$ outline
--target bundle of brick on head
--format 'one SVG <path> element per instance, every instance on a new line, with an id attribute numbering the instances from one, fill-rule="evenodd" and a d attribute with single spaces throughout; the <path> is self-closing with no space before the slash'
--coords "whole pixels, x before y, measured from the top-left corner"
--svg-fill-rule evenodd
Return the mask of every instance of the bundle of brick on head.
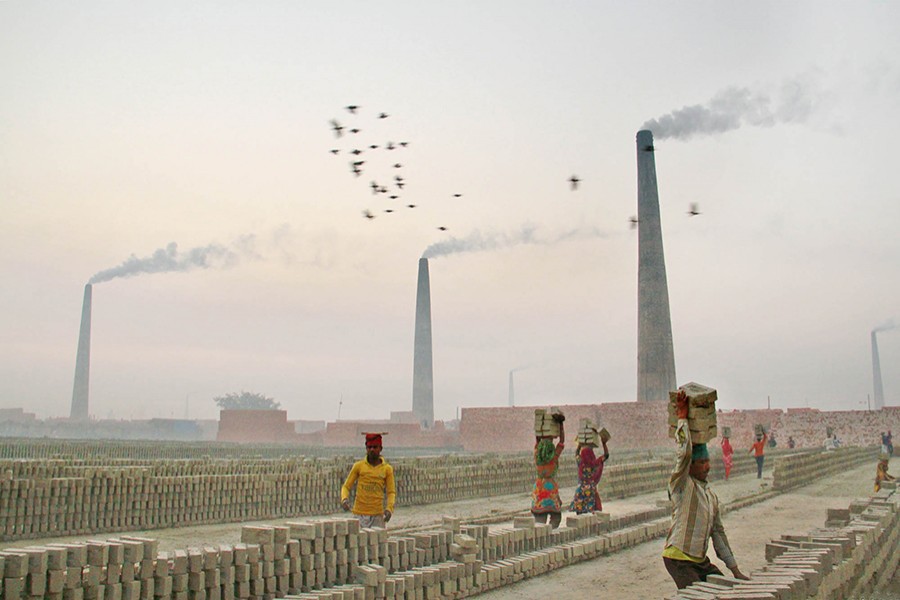
<path id="1" fill-rule="evenodd" d="M 682 386 L 676 391 L 670 391 L 670 400 L 668 408 L 669 437 L 674 438 L 678 420 L 676 409 L 676 402 L 678 391 L 684 391 L 688 398 L 688 426 L 690 430 L 692 444 L 705 444 L 717 437 L 717 421 L 715 403 L 717 399 L 717 390 L 694 382 L 691 382 Z"/>
<path id="2" fill-rule="evenodd" d="M 560 434 L 559 417 L 554 416 L 564 414 L 557 408 L 553 408 L 548 411 L 544 409 L 535 409 L 534 414 L 534 426 L 535 436 L 540 438 L 551 437 L 558 437 Z"/>

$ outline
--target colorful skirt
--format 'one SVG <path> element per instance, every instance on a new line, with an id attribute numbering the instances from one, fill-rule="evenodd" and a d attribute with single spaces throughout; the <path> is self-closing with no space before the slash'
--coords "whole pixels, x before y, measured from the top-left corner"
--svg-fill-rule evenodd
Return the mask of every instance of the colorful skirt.
<path id="1" fill-rule="evenodd" d="M 572 501 L 568 509 L 578 514 L 584 514 L 593 512 L 602 511 L 602 504 L 595 484 L 587 483 L 580 483 L 576 490 Z"/>
<path id="2" fill-rule="evenodd" d="M 558 486 L 553 478 L 537 478 L 534 489 L 532 493 L 532 504 L 531 513 L 538 514 L 556 512 L 561 512 L 561 502 L 558 491 Z"/>

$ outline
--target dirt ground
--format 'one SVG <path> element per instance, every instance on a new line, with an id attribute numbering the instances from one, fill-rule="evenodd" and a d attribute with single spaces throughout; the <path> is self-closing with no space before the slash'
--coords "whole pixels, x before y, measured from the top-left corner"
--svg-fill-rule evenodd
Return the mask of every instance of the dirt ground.
<path id="1" fill-rule="evenodd" d="M 724 520 L 727 535 L 742 570 L 748 574 L 763 566 L 765 543 L 784 534 L 803 534 L 824 524 L 827 508 L 846 508 L 853 499 L 871 494 L 875 466 L 867 464 L 847 472 L 725 515 Z M 579 600 L 590 597 L 631 598 L 662 598 L 676 589 L 661 563 L 662 539 L 656 539 L 624 551 L 561 569 L 555 572 L 481 595 L 486 600 L 530 598 L 552 598 L 560 600 Z M 402 507 L 402 490 L 398 490 L 399 499 L 395 517 L 389 525 L 389 530 L 438 524 L 443 514 L 465 518 L 480 517 L 522 508 L 522 514 L 527 514 L 530 495 L 522 494 L 411 507 Z M 207 545 L 232 544 L 240 541 L 240 526 L 244 524 L 277 524 L 310 517 L 299 518 L 94 535 L 95 540 L 125 535 L 145 536 L 160 540 L 160 550 L 170 550 Z M 711 483 L 722 501 L 726 502 L 768 490 L 771 483 L 771 473 L 765 473 L 761 481 L 753 474 Z M 625 499 L 604 501 L 604 511 L 614 515 L 626 514 L 657 505 L 655 501 L 665 498 L 665 490 Z M 0 549 L 56 542 L 85 540 L 87 536 L 2 542 Z M 575 488 L 565 488 L 560 492 L 564 501 L 572 496 Z M 348 515 L 341 511 L 320 517 Z M 509 522 L 500 522 L 495 527 L 509 526 Z"/>

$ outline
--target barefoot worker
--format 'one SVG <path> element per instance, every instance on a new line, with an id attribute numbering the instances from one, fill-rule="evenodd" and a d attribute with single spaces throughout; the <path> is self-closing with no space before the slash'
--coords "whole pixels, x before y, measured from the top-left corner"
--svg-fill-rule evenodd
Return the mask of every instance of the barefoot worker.
<path id="1" fill-rule="evenodd" d="M 724 467 L 725 480 L 729 480 L 730 473 L 733 466 L 733 458 L 734 450 L 727 435 L 723 435 L 721 443 L 722 451 L 722 456 Z"/>
<path id="2" fill-rule="evenodd" d="M 355 463 L 341 489 L 341 507 L 346 511 L 351 510 L 349 498 L 351 489 L 356 482 L 356 496 L 352 511 L 358 518 L 363 528 L 382 527 L 391 519 L 394 508 L 396 493 L 393 469 L 381 455 L 383 433 L 364 433 L 366 447 L 366 458 Z"/>
<path id="3" fill-rule="evenodd" d="M 677 462 L 668 484 L 668 492 L 672 507 L 672 524 L 668 533 L 663 554 L 664 565 L 680 590 L 697 581 L 705 581 L 709 574 L 723 574 L 707 557 L 708 543 L 711 537 L 717 555 L 731 571 L 734 577 L 741 579 L 749 579 L 740 571 L 729 545 L 719 511 L 719 500 L 706 483 L 710 467 L 708 450 L 705 444 L 692 444 L 688 422 L 688 396 L 680 389 L 676 401 L 677 427 L 675 433 L 677 448 Z"/>
<path id="4" fill-rule="evenodd" d="M 889 474 L 888 471 L 889 455 L 885 453 L 880 456 L 876 469 L 876 474 L 874 490 L 876 493 L 880 491 L 882 482 L 887 481 L 894 481 L 896 478 Z"/>

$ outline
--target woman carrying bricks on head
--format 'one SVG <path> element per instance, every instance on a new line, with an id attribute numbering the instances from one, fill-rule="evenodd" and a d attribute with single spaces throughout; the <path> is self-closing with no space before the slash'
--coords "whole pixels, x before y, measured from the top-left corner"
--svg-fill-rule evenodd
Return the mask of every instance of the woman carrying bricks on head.
<path id="1" fill-rule="evenodd" d="M 557 482 L 554 477 L 558 467 L 558 460 L 564 449 L 564 414 L 556 413 L 552 417 L 559 425 L 559 442 L 554 445 L 552 437 L 536 437 L 534 459 L 537 473 L 535 485 L 532 495 L 532 513 L 537 523 L 546 523 L 549 517 L 550 526 L 554 529 L 560 525 L 562 516 Z"/>
<path id="2" fill-rule="evenodd" d="M 725 476 L 725 480 L 728 480 L 733 463 L 733 458 L 734 450 L 730 443 L 729 437 L 723 435 L 721 444 L 722 448 L 722 455 L 724 466 Z"/>
<path id="3" fill-rule="evenodd" d="M 356 482 L 356 496 L 352 511 L 359 519 L 361 527 L 367 528 L 378 527 L 384 528 L 386 523 L 392 518 L 396 496 L 396 490 L 393 469 L 381 455 L 383 434 L 375 433 L 365 433 L 366 458 L 355 463 L 341 489 L 341 507 L 346 511 L 351 510 L 349 499 L 351 489 Z"/>
<path id="4" fill-rule="evenodd" d="M 579 483 L 569 509 L 577 514 L 585 514 L 597 511 L 602 511 L 602 505 L 597 486 L 601 478 L 605 462 L 610 456 L 606 440 L 602 440 L 604 453 L 602 457 L 596 457 L 594 451 L 595 443 L 582 444 L 578 443 L 576 450 Z"/>

